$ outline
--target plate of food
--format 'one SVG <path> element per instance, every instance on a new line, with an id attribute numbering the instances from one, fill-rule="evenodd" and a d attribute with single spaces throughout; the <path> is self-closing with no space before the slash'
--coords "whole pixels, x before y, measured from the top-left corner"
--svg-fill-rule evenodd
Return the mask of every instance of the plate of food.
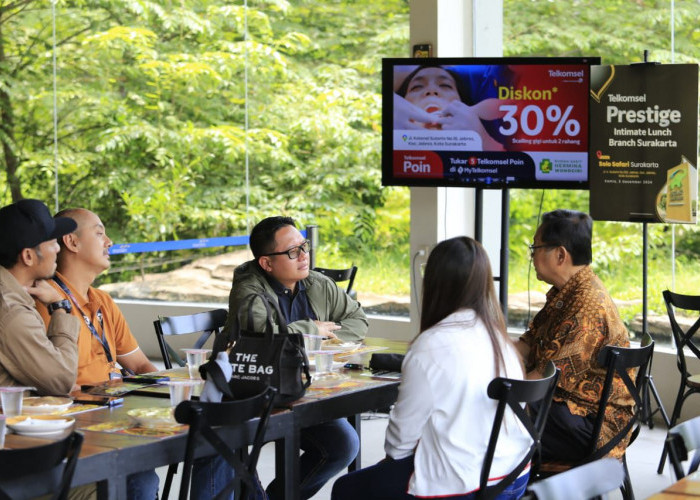
<path id="1" fill-rule="evenodd" d="M 24 415 L 20 416 L 12 417 L 6 420 L 6 425 L 16 433 L 21 435 L 32 436 L 40 436 L 58 434 L 69 428 L 74 424 L 75 420 L 70 417 L 66 417 L 42 415 L 31 416 Z"/>
<path id="2" fill-rule="evenodd" d="M 173 408 L 169 407 L 159 407 L 157 408 L 142 408 L 129 410 L 127 414 L 138 426 L 146 428 L 157 429 L 166 429 L 181 426 L 174 418 L 173 413 Z"/>
<path id="3" fill-rule="evenodd" d="M 333 338 L 331 339 L 326 339 L 321 342 L 321 350 L 330 350 L 342 352 L 348 352 L 356 350 L 362 347 L 362 344 L 353 342 L 349 342 L 341 340 L 342 339 Z"/>
<path id="4" fill-rule="evenodd" d="M 312 376 L 312 380 L 311 387 L 322 388 L 334 387 L 338 384 L 343 382 L 349 380 L 349 376 L 345 374 L 337 372 L 324 372 Z"/>
<path id="5" fill-rule="evenodd" d="M 23 399 L 23 414 L 45 414 L 58 413 L 67 410 L 74 401 L 70 398 L 66 397 L 45 396 L 41 397 L 29 397 Z"/>

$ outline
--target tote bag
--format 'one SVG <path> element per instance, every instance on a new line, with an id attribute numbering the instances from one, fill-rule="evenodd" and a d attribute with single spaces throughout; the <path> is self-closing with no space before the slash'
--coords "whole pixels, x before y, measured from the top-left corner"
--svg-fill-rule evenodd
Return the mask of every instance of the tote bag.
<path id="1" fill-rule="evenodd" d="M 277 389 L 275 404 L 279 406 L 297 400 L 304 395 L 311 382 L 308 359 L 304 349 L 303 336 L 298 333 L 290 333 L 276 301 L 265 292 L 252 294 L 245 298 L 236 316 L 233 328 L 229 331 L 218 334 L 211 359 L 213 361 L 220 350 L 228 350 L 232 373 L 229 385 L 232 394 L 235 399 L 251 397 L 261 393 L 270 385 Z M 247 325 L 253 328 L 253 305 L 256 300 L 262 302 L 266 311 L 265 331 L 253 331 L 241 328 L 241 318 L 247 314 Z M 279 332 L 274 334 L 274 324 L 277 323 Z M 206 364 L 200 371 L 206 372 Z"/>

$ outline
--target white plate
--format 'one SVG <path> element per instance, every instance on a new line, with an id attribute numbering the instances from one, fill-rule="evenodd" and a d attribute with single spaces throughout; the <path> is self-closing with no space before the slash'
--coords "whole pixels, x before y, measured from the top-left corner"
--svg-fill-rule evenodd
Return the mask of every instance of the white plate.
<path id="1" fill-rule="evenodd" d="M 350 378 L 348 375 L 336 372 L 327 372 L 312 376 L 312 380 L 311 387 L 322 388 L 334 387 L 334 386 L 347 380 Z"/>
<path id="2" fill-rule="evenodd" d="M 23 414 L 47 414 L 59 412 L 67 410 L 73 403 L 73 400 L 69 398 L 50 396 L 52 397 L 31 397 L 23 399 Z"/>
<path id="3" fill-rule="evenodd" d="M 346 352 L 356 350 L 364 346 L 358 343 L 350 342 L 338 343 L 331 341 L 322 341 L 321 349 L 341 352 Z"/>
<path id="4" fill-rule="evenodd" d="M 30 416 L 20 416 L 7 419 L 6 423 L 8 427 L 18 434 L 30 436 L 46 435 L 57 434 L 71 427 L 74 423 L 74 419 L 69 417 Z"/>

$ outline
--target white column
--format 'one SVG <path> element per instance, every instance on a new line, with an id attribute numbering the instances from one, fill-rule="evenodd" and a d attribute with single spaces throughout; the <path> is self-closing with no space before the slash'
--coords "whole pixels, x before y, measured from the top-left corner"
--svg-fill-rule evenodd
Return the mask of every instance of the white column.
<path id="1" fill-rule="evenodd" d="M 434 57 L 500 57 L 502 53 L 502 0 L 410 0 L 410 46 L 428 43 L 432 45 Z M 444 239 L 460 235 L 474 236 L 474 188 L 411 188 L 411 234 L 410 241 L 411 263 L 414 267 L 411 271 L 411 335 L 415 335 L 419 328 L 420 285 L 422 281 L 420 273 L 426 257 L 418 255 Z M 494 234 L 498 236 L 500 229 L 500 195 L 500 191 L 484 195 L 484 213 L 489 213 L 488 224 L 484 224 L 484 234 L 495 273 L 498 273 L 498 246 L 490 249 Z"/>

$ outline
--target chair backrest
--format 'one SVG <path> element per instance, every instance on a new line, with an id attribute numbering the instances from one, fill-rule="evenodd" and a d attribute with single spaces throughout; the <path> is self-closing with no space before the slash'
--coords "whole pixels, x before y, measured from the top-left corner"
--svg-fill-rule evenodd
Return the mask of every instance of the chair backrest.
<path id="1" fill-rule="evenodd" d="M 700 358 L 700 344 L 692 339 L 700 327 L 700 296 L 684 295 L 665 290 L 663 296 L 667 311 L 676 347 L 678 368 L 684 377 L 688 377 L 689 373 L 687 369 L 684 351 L 686 347 L 691 350 L 696 357 Z M 691 327 L 684 331 L 679 324 L 675 315 L 675 309 L 680 309 L 688 311 L 693 311 L 698 314 L 698 318 Z"/>
<path id="2" fill-rule="evenodd" d="M 250 398 L 216 403 L 206 403 L 189 400 L 181 402 L 175 409 L 175 420 L 189 426 L 179 498 L 184 500 L 188 498 L 190 479 L 195 449 L 206 441 L 212 446 L 218 455 L 225 459 L 234 471 L 234 479 L 219 492 L 216 497 L 227 498 L 240 480 L 240 491 L 235 491 L 234 498 L 244 500 L 253 497 L 255 492 L 255 472 L 276 391 L 273 387 L 269 387 L 263 392 Z M 246 459 L 241 460 L 235 450 L 231 449 L 218 433 L 229 427 L 242 425 L 255 417 L 259 417 L 253 442 Z"/>
<path id="3" fill-rule="evenodd" d="M 598 354 L 597 361 L 600 365 L 606 368 L 606 375 L 597 412 L 587 458 L 584 462 L 594 461 L 605 456 L 613 449 L 634 429 L 632 440 L 639 431 L 640 417 L 643 406 L 642 400 L 644 393 L 645 377 L 654 347 L 654 341 L 648 333 L 643 338 L 639 347 L 632 347 L 628 348 L 608 345 L 602 348 Z M 607 442 L 598 448 L 597 444 L 605 417 L 606 410 L 612 390 L 615 375 L 621 379 L 629 394 L 633 398 L 635 405 L 632 416 L 626 426 Z M 636 373 L 633 381 L 630 372 L 636 369 Z"/>
<path id="4" fill-rule="evenodd" d="M 61 440 L 45 445 L 29 448 L 7 449 L 0 450 L 0 500 L 14 500 L 33 497 L 35 495 L 19 496 L 24 488 L 18 488 L 19 491 L 15 491 L 11 484 L 22 480 L 23 476 L 31 476 L 32 482 L 49 483 L 56 478 L 61 466 L 63 468 L 58 478 L 60 482 L 57 487 L 52 488 L 51 500 L 65 500 L 68 496 L 70 485 L 83 441 L 83 435 L 73 431 L 69 436 Z M 3 490 L 4 486 L 11 490 L 11 494 Z"/>
<path id="5" fill-rule="evenodd" d="M 347 295 L 351 295 L 352 289 L 358 268 L 353 264 L 350 268 L 344 269 L 332 269 L 316 267 L 313 270 L 321 273 L 328 277 L 337 283 L 347 281 L 348 283 L 346 290 Z"/>
<path id="6" fill-rule="evenodd" d="M 189 315 L 161 317 L 154 321 L 154 327 L 164 364 L 166 369 L 172 368 L 172 359 L 179 365 L 184 367 L 185 363 L 181 356 L 166 342 L 164 336 L 173 335 L 180 335 L 202 333 L 192 347 L 196 349 L 201 348 L 212 334 L 220 330 L 224 326 L 228 312 L 224 309 L 216 309 Z"/>
<path id="7" fill-rule="evenodd" d="M 614 458 L 603 458 L 552 476 L 529 485 L 528 490 L 538 500 L 586 500 L 602 496 L 606 498 L 608 493 L 623 486 L 625 479 L 625 472 L 623 464 Z"/>
<path id="8" fill-rule="evenodd" d="M 495 498 L 507 487 L 514 482 L 531 461 L 536 452 L 539 457 L 541 435 L 543 431 L 560 372 L 551 361 L 545 370 L 544 378 L 537 380 L 522 380 L 499 377 L 490 382 L 487 391 L 489 397 L 498 401 L 496 412 L 488 445 L 481 471 L 480 480 L 480 488 L 477 494 L 477 498 Z M 498 483 L 487 489 L 490 472 L 503 420 L 507 406 L 511 409 L 531 436 L 533 442 L 528 451 L 519 464 L 506 476 Z M 523 406 L 524 403 L 534 403 L 541 402 L 541 407 L 534 422 Z"/>
<path id="9" fill-rule="evenodd" d="M 666 445 L 669 452 L 669 458 L 674 470 L 677 480 L 682 479 L 685 475 L 696 471 L 700 462 L 700 452 L 696 451 L 700 448 L 700 416 L 698 416 L 675 426 L 668 431 L 668 435 L 666 441 Z M 695 455 L 686 474 L 683 469 L 682 462 L 688 460 L 690 451 L 695 451 Z"/>

